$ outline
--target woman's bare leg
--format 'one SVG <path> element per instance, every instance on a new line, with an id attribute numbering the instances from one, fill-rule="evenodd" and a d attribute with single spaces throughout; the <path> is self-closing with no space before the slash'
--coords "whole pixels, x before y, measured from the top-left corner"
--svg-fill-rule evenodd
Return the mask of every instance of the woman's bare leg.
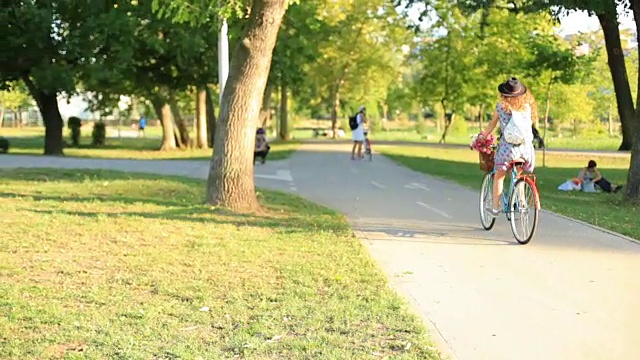
<path id="1" fill-rule="evenodd" d="M 506 174 L 506 171 L 502 170 L 497 170 L 494 175 L 493 192 L 493 210 L 500 210 L 501 208 L 500 201 L 501 203 L 501 197 L 503 190 L 503 185 Z"/>

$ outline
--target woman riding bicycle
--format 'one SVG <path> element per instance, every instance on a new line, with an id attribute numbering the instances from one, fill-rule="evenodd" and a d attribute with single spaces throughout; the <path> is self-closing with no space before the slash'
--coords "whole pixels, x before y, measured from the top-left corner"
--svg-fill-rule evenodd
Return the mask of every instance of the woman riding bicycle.
<path id="1" fill-rule="evenodd" d="M 491 212 L 494 217 L 500 213 L 500 201 L 503 190 L 503 185 L 507 170 L 514 161 L 520 161 L 524 163 L 523 169 L 528 172 L 533 172 L 535 165 L 535 152 L 533 144 L 533 135 L 531 129 L 533 123 L 538 117 L 535 99 L 531 93 L 517 78 L 513 77 L 498 86 L 499 98 L 492 120 L 486 129 L 479 134 L 484 137 L 493 132 L 499 121 L 501 132 L 501 140 L 496 151 L 495 160 L 495 175 L 493 185 L 493 205 Z"/>

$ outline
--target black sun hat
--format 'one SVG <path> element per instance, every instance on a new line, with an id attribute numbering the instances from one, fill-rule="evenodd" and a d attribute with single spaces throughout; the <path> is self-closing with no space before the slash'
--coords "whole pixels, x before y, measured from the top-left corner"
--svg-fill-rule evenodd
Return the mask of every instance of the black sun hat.
<path id="1" fill-rule="evenodd" d="M 515 97 L 523 95 L 527 92 L 527 88 L 515 77 L 512 77 L 506 81 L 498 86 L 498 90 L 503 96 L 510 97 Z"/>

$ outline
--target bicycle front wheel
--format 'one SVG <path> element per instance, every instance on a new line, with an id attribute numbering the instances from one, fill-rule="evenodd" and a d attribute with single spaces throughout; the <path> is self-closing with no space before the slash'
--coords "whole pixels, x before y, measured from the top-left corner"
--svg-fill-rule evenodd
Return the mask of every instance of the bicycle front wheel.
<path id="1" fill-rule="evenodd" d="M 524 179 L 519 179 L 515 184 L 510 197 L 509 207 L 512 211 L 510 221 L 512 232 L 516 240 L 521 244 L 528 244 L 534 236 L 537 226 L 538 218 L 537 197 L 538 199 L 537 189 L 528 181 Z"/>
<path id="2" fill-rule="evenodd" d="M 493 208 L 493 173 L 487 173 L 484 177 L 481 188 L 479 205 L 481 224 L 485 230 L 491 230 L 496 220 L 494 216 L 489 213 L 488 209 Z"/>

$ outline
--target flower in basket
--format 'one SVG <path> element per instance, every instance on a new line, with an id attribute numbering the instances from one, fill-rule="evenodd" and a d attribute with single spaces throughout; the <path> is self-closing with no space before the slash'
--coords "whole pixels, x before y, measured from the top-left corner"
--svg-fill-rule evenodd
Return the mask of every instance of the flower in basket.
<path id="1" fill-rule="evenodd" d="M 491 146 L 492 146 L 495 140 L 493 134 L 488 134 L 487 136 L 483 136 L 480 134 L 472 136 L 472 142 L 470 146 L 471 148 L 481 153 L 491 154 L 492 152 Z"/>

